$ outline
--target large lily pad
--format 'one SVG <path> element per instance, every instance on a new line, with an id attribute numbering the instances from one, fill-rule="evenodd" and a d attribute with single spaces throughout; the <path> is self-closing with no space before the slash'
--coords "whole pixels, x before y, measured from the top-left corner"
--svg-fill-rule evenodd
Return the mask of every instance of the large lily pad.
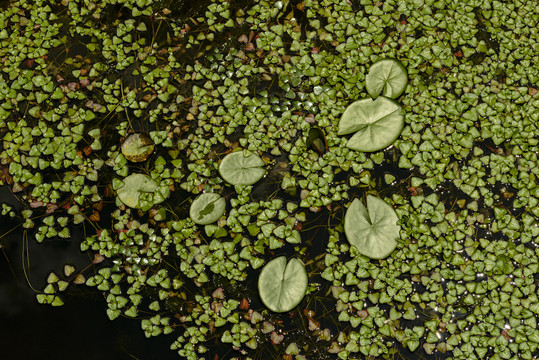
<path id="1" fill-rule="evenodd" d="M 260 272 L 258 283 L 258 288 L 261 300 L 269 309 L 275 312 L 286 312 L 292 310 L 301 302 L 305 295 L 308 284 L 308 278 L 304 265 L 300 260 L 293 258 L 287 263 L 285 255 L 269 261 Z"/>
<path id="2" fill-rule="evenodd" d="M 344 226 L 346 237 L 350 244 L 356 247 L 361 254 L 373 259 L 381 259 L 386 257 L 395 249 L 397 244 L 396 240 L 399 238 L 400 226 L 397 225 L 398 217 L 393 208 L 382 200 L 376 197 L 369 195 L 367 198 L 367 207 L 358 199 L 354 200 L 346 212 Z"/>
<path id="3" fill-rule="evenodd" d="M 393 59 L 383 59 L 372 65 L 365 79 L 367 91 L 372 98 L 375 99 L 380 95 L 395 99 L 402 94 L 405 89 L 408 82 L 408 76 L 405 68 L 400 61 Z"/>
<path id="4" fill-rule="evenodd" d="M 196 198 L 191 205 L 190 210 L 190 216 L 193 221 L 194 222 L 201 225 L 205 225 L 210 224 L 216 221 L 225 213 L 226 203 L 225 199 L 218 194 L 214 193 L 204 193 Z"/>
<path id="5" fill-rule="evenodd" d="M 255 183 L 265 175 L 266 171 L 261 167 L 265 165 L 263 160 L 257 155 L 253 153 L 248 154 L 244 151 L 238 151 L 226 155 L 221 162 L 219 168 L 219 172 L 224 180 L 233 185 L 251 185 Z"/>
<path id="6" fill-rule="evenodd" d="M 404 126 L 404 118 L 401 112 L 401 107 L 394 101 L 385 97 L 380 97 L 375 100 L 369 99 L 358 100 L 347 107 L 342 116 L 339 124 L 338 135 L 346 135 L 351 133 L 355 133 L 348 141 L 346 146 L 352 149 L 365 152 L 374 152 L 385 148 L 393 143 L 399 136 Z"/>
<path id="7" fill-rule="evenodd" d="M 168 187 L 161 187 L 149 176 L 142 174 L 133 174 L 126 177 L 123 181 L 123 186 L 118 189 L 117 194 L 120 201 L 127 206 L 144 210 L 146 210 L 163 201 L 168 197 L 169 193 Z"/>

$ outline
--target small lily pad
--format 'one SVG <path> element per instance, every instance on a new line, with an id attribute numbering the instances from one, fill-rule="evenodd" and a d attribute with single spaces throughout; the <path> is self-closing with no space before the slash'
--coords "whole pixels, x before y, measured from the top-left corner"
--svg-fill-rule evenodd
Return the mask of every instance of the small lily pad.
<path id="1" fill-rule="evenodd" d="M 364 99 L 356 101 L 346 108 L 342 116 L 339 124 L 338 135 L 346 135 L 351 133 L 355 133 L 348 141 L 346 146 L 352 149 L 365 152 L 374 152 L 385 148 L 393 143 L 399 136 L 404 126 L 404 118 L 401 112 L 402 108 L 394 101 L 385 97 L 380 97 L 375 100 L 368 99 Z"/>
<path id="2" fill-rule="evenodd" d="M 133 162 L 142 162 L 148 159 L 149 156 L 153 153 L 154 149 L 154 143 L 152 139 L 147 135 L 139 133 L 134 133 L 136 134 L 132 134 L 125 139 L 121 146 L 121 150 L 126 159 Z"/>
<path id="3" fill-rule="evenodd" d="M 394 99 L 401 95 L 405 89 L 408 82 L 408 76 L 405 68 L 400 61 L 393 59 L 385 59 L 378 61 L 371 66 L 370 70 L 365 79 L 366 83 L 366 89 L 370 96 L 374 99 L 381 95 Z"/>
<path id="4" fill-rule="evenodd" d="M 346 212 L 344 227 L 346 236 L 350 244 L 356 247 L 361 254 L 373 259 L 382 259 L 386 257 L 395 249 L 397 244 L 396 239 L 399 239 L 400 226 L 397 225 L 398 217 L 393 208 L 382 200 L 376 197 L 369 195 L 367 198 L 367 207 L 358 199 L 354 200 Z"/>
<path id="5" fill-rule="evenodd" d="M 301 302 L 305 295 L 308 284 L 308 279 L 304 264 L 300 260 L 293 258 L 287 263 L 285 255 L 269 261 L 264 267 L 259 275 L 258 286 L 259 293 L 262 301 L 269 309 L 275 312 L 286 312 L 292 310 Z"/>
<path id="6" fill-rule="evenodd" d="M 257 155 L 253 153 L 248 154 L 244 151 L 239 151 L 228 154 L 224 157 L 219 166 L 219 172 L 224 180 L 233 185 L 252 185 L 262 178 L 267 171 L 261 167 L 265 165 L 263 160 Z"/>
<path id="7" fill-rule="evenodd" d="M 214 193 L 204 193 L 196 198 L 191 205 L 190 210 L 190 216 L 193 221 L 194 222 L 201 225 L 205 225 L 210 224 L 218 220 L 225 212 L 226 203 L 225 199 L 218 194 Z"/>
<path id="8" fill-rule="evenodd" d="M 142 174 L 131 174 L 123 180 L 123 187 L 119 188 L 117 194 L 122 203 L 132 208 L 141 208 L 140 199 L 141 201 L 141 196 L 147 197 L 149 194 L 153 199 L 153 195 L 159 188 L 156 182 L 149 176 Z M 158 203 L 162 201 L 154 201 L 153 204 Z M 167 196 L 162 196 L 163 200 Z"/>

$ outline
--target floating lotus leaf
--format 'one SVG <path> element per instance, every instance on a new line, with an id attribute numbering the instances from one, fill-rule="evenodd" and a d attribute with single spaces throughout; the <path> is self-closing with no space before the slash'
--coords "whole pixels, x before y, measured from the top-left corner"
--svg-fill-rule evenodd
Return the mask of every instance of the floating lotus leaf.
<path id="1" fill-rule="evenodd" d="M 305 295 L 308 284 L 308 278 L 304 265 L 300 260 L 293 258 L 287 263 L 285 255 L 269 261 L 260 272 L 258 283 L 258 288 L 261 300 L 269 309 L 275 312 L 286 312 L 292 310 L 301 302 Z"/>
<path id="2" fill-rule="evenodd" d="M 401 95 L 405 89 L 408 82 L 408 77 L 406 69 L 401 62 L 395 59 L 384 59 L 377 62 L 372 65 L 369 72 L 366 76 L 366 87 L 367 91 L 372 98 L 375 99 L 380 95 L 394 99 Z"/>
<path id="3" fill-rule="evenodd" d="M 218 194 L 214 193 L 204 193 L 199 196 L 195 199 L 191 205 L 190 210 L 190 216 L 193 221 L 194 222 L 201 225 L 205 225 L 210 224 L 218 220 L 225 212 L 226 203 L 225 199 Z"/>
<path id="4" fill-rule="evenodd" d="M 148 159 L 149 156 L 153 153 L 154 149 L 154 143 L 150 137 L 144 134 L 136 133 L 132 134 L 125 139 L 121 146 L 121 150 L 126 159 L 133 162 L 142 162 Z"/>
<path id="5" fill-rule="evenodd" d="M 397 225 L 398 217 L 393 208 L 382 200 L 376 197 L 369 195 L 367 198 L 367 207 L 358 199 L 354 200 L 346 212 L 345 217 L 344 229 L 347 239 L 351 245 L 355 246 L 361 254 L 373 259 L 382 259 L 386 257 L 395 249 L 397 244 L 396 240 L 399 238 L 400 226 Z"/>
<path id="6" fill-rule="evenodd" d="M 385 97 L 380 97 L 375 100 L 367 99 L 358 100 L 347 107 L 342 116 L 339 124 L 338 135 L 346 135 L 351 133 L 355 133 L 348 141 L 346 146 L 352 149 L 365 152 L 374 152 L 385 148 L 393 143 L 399 136 L 404 126 L 404 118 L 401 112 L 402 108 L 394 101 Z"/>
<path id="7" fill-rule="evenodd" d="M 265 175 L 266 171 L 261 167 L 265 165 L 263 160 L 258 155 L 251 153 L 249 155 L 244 151 L 238 151 L 226 155 L 221 162 L 219 168 L 219 173 L 224 180 L 233 185 L 251 185 L 255 183 Z"/>

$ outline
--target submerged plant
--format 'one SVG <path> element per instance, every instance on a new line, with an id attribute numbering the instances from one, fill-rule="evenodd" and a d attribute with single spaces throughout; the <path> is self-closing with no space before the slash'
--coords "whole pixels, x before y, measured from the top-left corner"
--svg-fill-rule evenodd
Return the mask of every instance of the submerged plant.
<path id="1" fill-rule="evenodd" d="M 142 162 L 148 159 L 154 150 L 154 143 L 150 137 L 144 134 L 138 133 L 129 135 L 122 143 L 121 148 L 123 154 L 127 160 L 134 162 Z"/>

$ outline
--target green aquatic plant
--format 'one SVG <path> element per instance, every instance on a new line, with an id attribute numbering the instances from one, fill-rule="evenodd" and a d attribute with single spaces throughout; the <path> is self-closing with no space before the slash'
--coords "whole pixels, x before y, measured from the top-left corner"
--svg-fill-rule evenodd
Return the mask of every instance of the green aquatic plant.
<path id="1" fill-rule="evenodd" d="M 147 175 L 143 174 L 132 174 L 123 179 L 123 181 L 117 180 L 114 187 L 117 189 L 118 199 L 124 204 L 132 208 L 138 208 L 146 211 L 156 204 L 163 202 L 169 195 L 169 191 L 168 187 L 159 186 L 156 181 Z"/>
<path id="2" fill-rule="evenodd" d="M 294 258 L 287 262 L 285 255 L 281 256 L 268 262 L 261 270 L 258 281 L 258 289 L 261 300 L 269 309 L 275 312 L 288 312 L 297 306 L 303 299 L 306 293 L 308 285 L 308 277 L 303 263 L 299 260 Z"/>
<path id="3" fill-rule="evenodd" d="M 266 174 L 266 170 L 262 168 L 265 164 L 263 160 L 259 156 L 254 153 L 250 153 L 243 150 L 231 153 L 225 156 L 219 165 L 219 173 L 224 180 L 233 185 L 251 185 L 255 183 L 259 180 Z"/>
<path id="4" fill-rule="evenodd" d="M 197 224 L 202 225 L 207 225 L 212 223 L 218 220 L 225 213 L 226 203 L 225 199 L 218 194 L 212 193 L 206 193 L 202 194 L 195 199 L 191 205 L 190 210 L 190 216 L 193 221 Z"/>
<path id="5" fill-rule="evenodd" d="M 489 3 L 329 1 L 225 2 L 212 0 L 186 12 L 183 3 L 138 1 L 62 2 L 14 0 L 0 10 L 0 181 L 11 189 L 25 210 L 2 207 L 2 224 L 21 220 L 23 230 L 45 246 L 86 230 L 80 249 L 103 259 L 90 267 L 87 284 L 105 295 L 108 318 L 137 317 L 146 336 L 174 333 L 173 348 L 184 358 L 283 356 L 301 358 L 399 358 L 402 347 L 421 357 L 532 359 L 539 346 L 537 283 L 538 201 L 538 72 L 534 65 L 536 14 L 533 2 Z M 261 306 L 249 275 L 272 259 L 276 251 L 316 269 L 309 277 L 304 312 L 276 313 Z M 394 242 L 380 240 L 372 259 L 361 252 L 373 232 L 373 213 L 384 218 L 391 208 L 397 215 L 379 229 L 393 229 Z M 52 276 L 37 297 L 44 304 L 69 300 L 66 285 Z M 148 159 L 135 163 L 119 144 L 133 134 L 148 134 L 151 140 L 130 150 L 151 153 Z M 199 214 L 191 214 L 188 202 L 199 194 L 221 194 L 222 198 L 203 206 Z M 120 191 L 132 174 L 142 175 L 143 186 L 132 184 Z M 99 213 L 112 207 L 112 225 Z M 347 228 L 350 223 L 363 226 L 363 236 Z M 369 206 L 369 194 L 388 206 Z M 217 216 L 216 210 L 226 197 L 227 212 Z M 202 217 L 218 216 L 206 225 L 195 222 Z M 317 329 L 317 322 L 332 323 L 331 329 Z"/>
<path id="6" fill-rule="evenodd" d="M 148 159 L 153 152 L 155 147 L 153 142 L 151 138 L 147 135 L 139 133 L 129 135 L 122 143 L 121 148 L 122 153 L 127 160 L 134 162 L 142 162 Z"/>
<path id="7" fill-rule="evenodd" d="M 394 99 L 398 98 L 404 91 L 408 82 L 408 75 L 406 69 L 402 63 L 395 59 L 383 59 L 374 63 L 370 68 L 365 80 L 366 90 L 373 99 L 377 99 L 379 95 Z"/>
<path id="8" fill-rule="evenodd" d="M 385 148 L 393 143 L 398 137 L 402 131 L 404 126 L 404 118 L 402 114 L 402 108 L 394 101 L 385 97 L 378 97 L 376 100 L 366 99 L 359 100 L 351 104 L 344 112 L 339 123 L 338 135 L 355 134 L 347 141 L 346 146 L 354 150 L 369 152 L 377 151 Z"/>
<path id="9" fill-rule="evenodd" d="M 398 224 L 399 219 L 392 207 L 381 199 L 368 194 L 366 201 L 366 206 L 358 199 L 354 199 L 349 208 L 347 209 L 344 221 L 344 228 L 347 239 L 351 245 L 355 246 L 360 253 L 372 259 L 383 259 L 392 253 L 397 245 L 397 241 L 400 237 L 400 227 Z"/>
<path id="10" fill-rule="evenodd" d="M 328 151 L 327 142 L 324 132 L 319 127 L 314 127 L 309 130 L 306 144 L 311 147 L 315 151 L 321 155 Z"/>

